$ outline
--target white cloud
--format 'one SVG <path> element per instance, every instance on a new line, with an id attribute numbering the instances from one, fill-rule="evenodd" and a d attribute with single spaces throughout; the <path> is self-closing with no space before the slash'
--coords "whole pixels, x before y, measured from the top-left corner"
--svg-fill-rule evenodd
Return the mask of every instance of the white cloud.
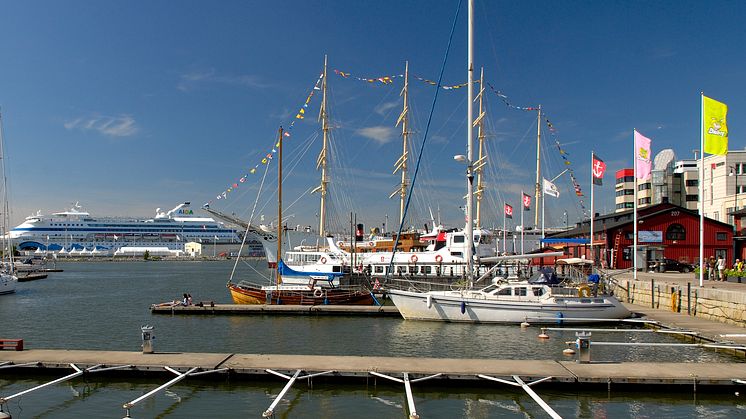
<path id="1" fill-rule="evenodd" d="M 233 75 L 226 75 L 218 74 L 214 68 L 202 71 L 195 71 L 181 75 L 177 88 L 183 91 L 190 91 L 196 84 L 203 83 L 224 84 L 241 86 L 249 88 L 265 88 L 271 86 L 262 80 L 259 76 L 249 74 Z"/>
<path id="2" fill-rule="evenodd" d="M 77 129 L 84 131 L 94 130 L 108 136 L 117 137 L 124 137 L 134 135 L 140 130 L 133 117 L 129 115 L 122 114 L 118 116 L 104 116 L 98 115 L 87 117 L 83 117 L 64 122 L 64 127 L 69 130 Z"/>
<path id="3" fill-rule="evenodd" d="M 373 127 L 369 127 L 363 128 L 356 130 L 356 134 L 357 134 L 375 141 L 381 145 L 391 142 L 394 138 L 396 134 L 394 128 L 386 126 L 375 126 Z"/>
<path id="4" fill-rule="evenodd" d="M 377 114 L 382 115 L 383 115 L 388 111 L 398 106 L 399 104 L 400 103 L 393 101 L 395 102 L 389 102 L 383 103 L 375 107 L 374 110 Z"/>

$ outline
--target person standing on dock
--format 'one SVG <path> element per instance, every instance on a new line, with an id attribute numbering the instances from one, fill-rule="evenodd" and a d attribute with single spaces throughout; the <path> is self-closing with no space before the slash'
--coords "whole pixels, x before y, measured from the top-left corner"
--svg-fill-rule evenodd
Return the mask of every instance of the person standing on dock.
<path id="1" fill-rule="evenodd" d="M 707 266 L 708 268 L 708 279 L 714 281 L 716 278 L 716 273 L 717 265 L 716 261 L 713 256 L 710 256 Z"/>
<path id="2" fill-rule="evenodd" d="M 720 255 L 717 260 L 718 280 L 722 281 L 726 281 L 725 262 L 724 258 Z"/>

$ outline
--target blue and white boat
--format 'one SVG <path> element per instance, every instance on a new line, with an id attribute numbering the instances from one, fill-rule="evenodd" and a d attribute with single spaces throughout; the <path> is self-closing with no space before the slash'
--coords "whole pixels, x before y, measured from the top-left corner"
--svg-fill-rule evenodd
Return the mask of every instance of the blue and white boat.
<path id="1" fill-rule="evenodd" d="M 191 209 L 189 202 L 185 202 L 166 212 L 157 209 L 155 218 L 143 219 L 116 217 L 94 217 L 81 209 L 77 203 L 69 210 L 46 216 L 40 213 L 27 217 L 24 222 L 10 231 L 10 237 L 20 251 L 33 251 L 40 249 L 44 251 L 68 253 L 85 249 L 101 252 L 114 251 L 123 247 L 166 247 L 172 250 L 184 250 L 184 243 L 197 242 L 211 244 L 239 243 L 240 239 L 234 230 L 229 228 L 209 217 L 200 216 Z"/>

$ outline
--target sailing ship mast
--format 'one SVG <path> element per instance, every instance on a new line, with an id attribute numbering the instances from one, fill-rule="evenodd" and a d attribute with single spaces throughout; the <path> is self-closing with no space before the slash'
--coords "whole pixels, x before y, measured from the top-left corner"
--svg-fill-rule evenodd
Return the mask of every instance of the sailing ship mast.
<path id="1" fill-rule="evenodd" d="M 478 139 L 479 143 L 478 154 L 478 159 L 474 164 L 474 170 L 477 175 L 477 180 L 476 191 L 474 192 L 476 200 L 476 212 L 475 225 L 477 229 L 481 229 L 481 200 L 482 202 L 484 188 L 483 183 L 483 168 L 486 163 L 486 159 L 484 141 L 486 136 L 484 130 L 484 118 L 486 113 L 484 110 L 484 100 L 483 93 L 485 92 L 484 85 L 484 71 L 482 67 L 480 75 L 480 91 L 475 99 L 479 99 L 479 115 L 473 124 L 478 127 Z"/>
<path id="2" fill-rule="evenodd" d="M 410 133 L 409 128 L 408 76 L 408 60 L 405 64 L 405 71 L 404 86 L 400 94 L 403 98 L 403 109 L 396 123 L 396 126 L 402 125 L 402 137 L 403 149 L 401 157 L 395 162 L 394 175 L 397 171 L 401 171 L 401 181 L 398 189 L 393 192 L 388 198 L 393 198 L 398 193 L 400 197 L 400 215 L 399 224 L 403 224 L 407 190 L 409 185 L 407 165 L 408 161 L 408 146 Z"/>
<path id="3" fill-rule="evenodd" d="M 2 198 L 3 202 L 2 211 L 2 240 L 3 260 L 7 253 L 9 263 L 7 273 L 13 276 L 15 269 L 13 255 L 13 249 L 9 231 L 10 227 L 9 201 L 7 185 L 6 168 L 6 161 L 4 145 L 4 135 L 2 121 L 2 113 L 0 109 L 0 162 L 2 165 Z"/>
<path id="4" fill-rule="evenodd" d="M 327 108 L 327 57 L 325 54 L 324 63 L 324 68 L 322 78 L 322 101 L 319 116 L 319 120 L 322 124 L 323 138 L 322 149 L 317 159 L 316 169 L 321 169 L 321 182 L 319 186 L 314 189 L 311 193 L 320 192 L 319 233 L 322 237 L 326 236 L 325 224 L 326 210 L 326 200 L 328 180 L 327 173 L 327 153 L 329 137 L 328 138 L 329 126 Z"/>
<path id="5" fill-rule="evenodd" d="M 534 231 L 539 227 L 539 205 L 543 205 L 541 198 L 542 190 L 541 165 L 540 166 L 541 136 L 541 105 L 538 106 L 537 123 L 537 143 L 536 166 L 535 200 L 536 205 L 535 207 Z"/>
<path id="6" fill-rule="evenodd" d="M 283 233 L 282 216 L 282 146 L 283 128 L 279 127 L 278 144 L 278 221 L 277 244 L 276 286 L 279 287 L 282 281 L 282 278 L 280 274 L 280 264 L 282 261 L 282 235 Z"/>

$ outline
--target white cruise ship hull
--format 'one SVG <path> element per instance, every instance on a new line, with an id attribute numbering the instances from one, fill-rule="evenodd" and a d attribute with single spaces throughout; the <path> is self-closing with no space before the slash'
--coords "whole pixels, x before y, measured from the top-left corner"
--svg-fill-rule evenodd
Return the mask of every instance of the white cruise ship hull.
<path id="1" fill-rule="evenodd" d="M 595 319 L 601 320 L 626 318 L 631 314 L 616 298 L 607 296 L 586 298 L 575 297 L 551 299 L 539 302 L 535 301 L 505 300 L 493 299 L 470 297 L 468 292 L 446 291 L 423 293 L 399 290 L 387 290 L 388 294 L 405 320 L 418 320 L 475 323 L 520 323 L 526 321 L 531 323 L 582 322 L 588 323 Z"/>

